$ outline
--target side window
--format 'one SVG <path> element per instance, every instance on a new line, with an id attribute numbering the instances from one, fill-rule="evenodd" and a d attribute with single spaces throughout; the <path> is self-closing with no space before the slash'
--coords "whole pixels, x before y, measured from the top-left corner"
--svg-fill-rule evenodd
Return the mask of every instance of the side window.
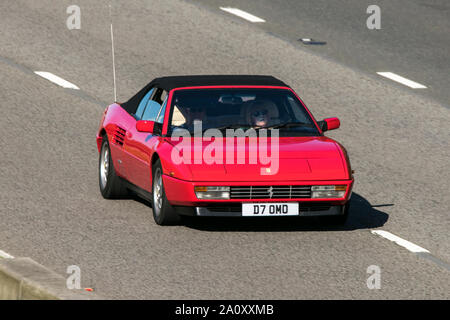
<path id="1" fill-rule="evenodd" d="M 167 104 L 167 95 L 163 103 L 158 116 L 157 117 L 156 122 L 161 123 L 161 125 L 164 121 L 165 112 Z"/>
<path id="2" fill-rule="evenodd" d="M 142 120 L 146 120 L 155 121 L 157 120 L 158 115 L 160 115 L 161 103 L 162 105 L 163 101 L 167 95 L 166 91 L 162 89 L 157 89 L 155 93 L 152 97 L 148 102 L 142 117 Z"/>
<path id="3" fill-rule="evenodd" d="M 144 110 L 148 102 L 152 95 L 155 90 L 153 87 L 144 97 L 139 104 L 137 109 L 135 113 L 135 117 L 137 120 L 141 120 L 144 112 Z"/>
<path id="4" fill-rule="evenodd" d="M 157 102 L 161 102 L 161 103 L 165 101 L 168 97 L 168 92 L 164 90 L 161 90 L 160 93 L 159 97 L 159 101 Z"/>
<path id="5" fill-rule="evenodd" d="M 155 101 L 151 100 L 149 100 L 145 109 L 144 113 L 142 117 L 142 120 L 146 120 L 155 121 L 161 107 L 161 105 Z"/>

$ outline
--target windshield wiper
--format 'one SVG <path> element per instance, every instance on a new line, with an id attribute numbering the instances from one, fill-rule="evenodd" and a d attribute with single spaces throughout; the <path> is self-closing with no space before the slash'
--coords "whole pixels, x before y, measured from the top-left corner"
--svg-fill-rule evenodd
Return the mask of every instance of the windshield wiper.
<path id="1" fill-rule="evenodd" d="M 245 127 L 248 128 L 252 127 L 248 124 L 234 124 L 232 125 L 226 125 L 219 127 L 213 129 L 217 129 L 220 130 L 229 129 L 237 129 Z"/>
<path id="2" fill-rule="evenodd" d="M 220 127 L 204 128 L 202 131 L 202 133 L 209 129 L 216 129 L 221 131 L 227 129 L 241 129 L 241 128 L 245 130 L 250 128 L 258 130 L 263 129 L 273 129 L 295 127 L 307 127 L 314 128 L 314 126 L 308 123 L 294 122 L 287 122 L 289 123 L 285 123 L 271 126 L 265 126 L 261 127 L 257 126 L 252 126 L 248 124 L 233 124 L 225 125 Z"/>
<path id="3" fill-rule="evenodd" d="M 268 127 L 267 128 L 273 129 L 277 128 L 282 128 L 299 127 L 305 127 L 314 128 L 315 126 L 311 124 L 307 123 L 297 122 L 289 122 L 281 124 L 280 124 Z"/>

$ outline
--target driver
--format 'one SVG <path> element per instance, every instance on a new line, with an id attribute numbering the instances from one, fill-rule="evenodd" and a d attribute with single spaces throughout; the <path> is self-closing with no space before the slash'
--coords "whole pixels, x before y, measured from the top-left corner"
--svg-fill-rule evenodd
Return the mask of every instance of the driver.
<path id="1" fill-rule="evenodd" d="M 276 110 L 276 105 L 272 102 L 268 100 L 254 100 L 249 106 L 247 110 L 247 122 L 252 126 L 260 127 L 264 127 L 268 126 L 270 118 L 271 111 Z"/>

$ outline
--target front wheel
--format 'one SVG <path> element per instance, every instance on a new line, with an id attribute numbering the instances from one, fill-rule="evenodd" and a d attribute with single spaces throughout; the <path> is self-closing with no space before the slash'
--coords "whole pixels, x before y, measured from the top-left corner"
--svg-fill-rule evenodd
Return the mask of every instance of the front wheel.
<path id="1" fill-rule="evenodd" d="M 163 181 L 163 173 L 161 164 L 159 160 L 157 160 L 153 167 L 152 184 L 152 203 L 153 215 L 155 222 L 159 225 L 174 225 L 180 222 L 180 218 L 166 198 Z"/>
<path id="2" fill-rule="evenodd" d="M 122 180 L 117 175 L 115 171 L 112 158 L 107 136 L 105 135 L 102 140 L 102 145 L 99 157 L 99 183 L 100 191 L 102 195 L 105 199 L 113 199 L 122 198 L 127 195 L 127 190 L 123 184 Z"/>

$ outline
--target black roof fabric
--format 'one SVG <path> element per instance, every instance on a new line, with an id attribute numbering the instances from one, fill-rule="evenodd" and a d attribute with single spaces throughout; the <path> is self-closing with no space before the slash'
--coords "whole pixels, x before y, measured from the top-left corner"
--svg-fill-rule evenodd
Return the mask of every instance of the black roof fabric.
<path id="1" fill-rule="evenodd" d="M 194 76 L 173 76 L 157 78 L 153 81 L 166 90 L 170 90 L 176 88 L 194 86 L 203 86 L 226 85 L 257 85 L 280 86 L 287 86 L 286 84 L 272 76 L 250 75 L 198 75 Z"/>
<path id="2" fill-rule="evenodd" d="M 148 91 L 148 90 L 154 86 L 161 88 L 168 91 L 177 88 L 185 87 L 202 86 L 233 85 L 278 86 L 288 87 L 284 82 L 272 76 L 260 75 L 188 75 L 186 76 L 171 76 L 156 78 L 148 84 L 129 100 L 121 105 L 128 113 L 135 113 L 139 103 Z"/>

